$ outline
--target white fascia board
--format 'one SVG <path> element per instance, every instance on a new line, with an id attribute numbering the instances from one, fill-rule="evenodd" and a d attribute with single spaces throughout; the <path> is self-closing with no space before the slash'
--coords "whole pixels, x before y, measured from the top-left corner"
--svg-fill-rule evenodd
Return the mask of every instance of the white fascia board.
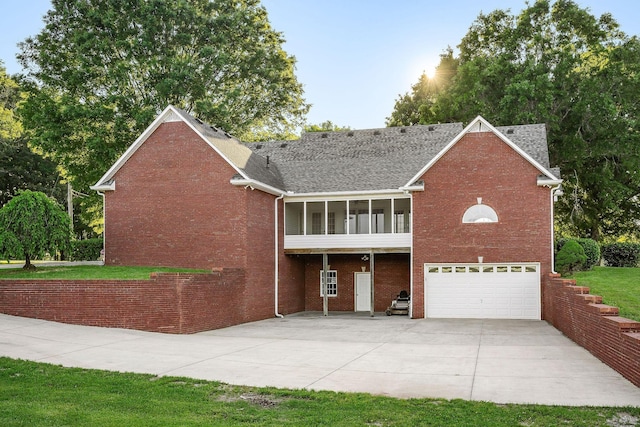
<path id="1" fill-rule="evenodd" d="M 412 184 L 412 185 L 400 187 L 399 190 L 405 192 L 420 191 L 424 191 L 424 183 L 422 180 L 421 182 Z"/>
<path id="2" fill-rule="evenodd" d="M 100 179 L 93 187 L 100 187 L 113 178 L 116 173 L 137 150 L 160 125 L 172 114 L 178 117 L 186 124 L 205 142 L 212 148 L 229 164 L 234 168 L 238 174 L 242 175 L 245 179 L 249 179 L 244 172 L 237 167 L 224 155 L 203 135 L 187 120 L 183 116 L 174 106 L 169 105 L 156 118 L 124 153 Z"/>
<path id="3" fill-rule="evenodd" d="M 289 192 L 285 194 L 288 199 L 294 199 L 298 198 L 305 199 L 324 199 L 331 198 L 342 199 L 340 198 L 349 199 L 360 198 L 367 199 L 373 197 L 378 197 L 383 198 L 387 196 L 391 197 L 395 196 L 402 195 L 403 191 L 399 189 L 389 189 L 385 190 L 359 191 L 326 192 L 298 193 Z"/>
<path id="4" fill-rule="evenodd" d="M 253 189 L 258 189 L 267 193 L 278 196 L 282 196 L 288 193 L 284 191 L 258 181 L 250 179 L 231 179 L 230 182 L 232 185 L 240 187 L 250 187 Z"/>
<path id="5" fill-rule="evenodd" d="M 562 184 L 563 180 L 561 179 L 542 178 L 538 178 L 537 183 L 538 186 L 545 186 L 554 187 L 559 185 Z"/>
<path id="6" fill-rule="evenodd" d="M 464 136 L 479 124 L 486 127 L 488 132 L 492 132 L 535 167 L 543 174 L 553 180 L 558 180 L 555 176 L 499 131 L 481 116 L 479 115 L 473 120 L 423 168 L 410 180 L 406 183 L 405 187 L 409 187 L 425 173 Z"/>
<path id="7" fill-rule="evenodd" d="M 115 181 L 112 181 L 112 182 L 108 184 L 95 185 L 88 187 L 92 190 L 99 192 L 110 191 L 114 191 L 115 189 Z"/>

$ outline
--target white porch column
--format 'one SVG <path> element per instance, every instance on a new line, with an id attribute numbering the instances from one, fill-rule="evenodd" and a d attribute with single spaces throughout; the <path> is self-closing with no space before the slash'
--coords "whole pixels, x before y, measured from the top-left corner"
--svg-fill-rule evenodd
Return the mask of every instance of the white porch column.
<path id="1" fill-rule="evenodd" d="M 370 316 L 373 317 L 374 316 L 375 302 L 375 291 L 374 268 L 374 252 L 370 250 L 370 256 L 369 254 L 370 262 L 370 280 L 371 284 L 370 289 L 371 301 L 370 312 Z"/>

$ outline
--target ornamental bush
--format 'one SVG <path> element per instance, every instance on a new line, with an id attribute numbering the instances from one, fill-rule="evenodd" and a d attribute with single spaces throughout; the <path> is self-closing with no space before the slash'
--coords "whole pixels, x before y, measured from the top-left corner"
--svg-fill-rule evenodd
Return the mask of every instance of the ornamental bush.
<path id="1" fill-rule="evenodd" d="M 71 257 L 73 261 L 95 261 L 99 259 L 101 254 L 100 254 L 103 247 L 103 238 L 91 238 L 93 239 L 78 240 L 71 242 Z"/>
<path id="2" fill-rule="evenodd" d="M 571 238 L 558 238 L 555 247 L 556 255 L 568 241 L 574 241 L 578 243 L 583 249 L 587 258 L 587 259 L 581 269 L 587 270 L 591 269 L 595 265 L 599 264 L 601 257 L 601 251 L 600 246 L 595 240 L 587 238 L 569 239 Z"/>
<path id="3" fill-rule="evenodd" d="M 555 264 L 556 271 L 564 275 L 570 274 L 583 267 L 587 259 L 585 252 L 581 245 L 576 240 L 568 240 L 556 255 Z"/>
<path id="4" fill-rule="evenodd" d="M 602 250 L 602 255 L 605 261 L 606 265 L 614 267 L 637 267 L 640 256 L 640 244 L 628 242 L 617 242 L 611 244 L 603 245 Z"/>

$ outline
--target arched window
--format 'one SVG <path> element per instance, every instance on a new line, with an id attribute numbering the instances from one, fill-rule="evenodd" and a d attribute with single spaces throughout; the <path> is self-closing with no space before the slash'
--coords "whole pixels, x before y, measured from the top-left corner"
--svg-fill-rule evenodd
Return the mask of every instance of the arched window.
<path id="1" fill-rule="evenodd" d="M 494 209 L 482 203 L 482 198 L 478 198 L 478 203 L 468 208 L 465 212 L 463 216 L 462 223 L 494 223 L 498 222 L 498 218 L 497 214 Z"/>

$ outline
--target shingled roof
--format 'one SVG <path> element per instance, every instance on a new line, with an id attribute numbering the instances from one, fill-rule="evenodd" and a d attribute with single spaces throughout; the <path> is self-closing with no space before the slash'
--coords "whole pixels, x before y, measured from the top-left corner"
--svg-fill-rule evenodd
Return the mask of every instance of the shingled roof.
<path id="1" fill-rule="evenodd" d="M 260 188 L 273 194 L 289 193 L 300 194 L 395 191 L 412 184 L 433 163 L 462 136 L 463 128 L 461 123 L 427 125 L 333 132 L 304 133 L 299 140 L 244 143 L 225 132 L 195 118 L 183 110 L 169 106 L 129 148 L 93 188 L 100 191 L 115 189 L 113 178 L 118 170 L 156 128 L 163 122 L 181 120 L 185 122 L 210 144 L 237 171 L 230 181 L 236 185 L 248 185 Z M 550 169 L 545 124 L 506 126 L 494 128 L 479 116 L 466 128 L 467 132 L 474 131 L 471 127 L 482 123 L 500 134 L 503 139 L 531 161 L 540 170 L 541 174 L 552 181 L 557 180 L 558 172 Z"/>
<path id="2" fill-rule="evenodd" d="M 463 131 L 462 123 L 455 123 L 347 131 L 304 133 L 298 141 L 278 141 L 244 144 L 269 161 L 271 165 L 277 165 L 286 190 L 295 193 L 330 193 L 339 192 L 395 190 L 403 186 Z M 500 127 L 496 129 L 545 168 L 549 168 L 545 124 Z"/>

